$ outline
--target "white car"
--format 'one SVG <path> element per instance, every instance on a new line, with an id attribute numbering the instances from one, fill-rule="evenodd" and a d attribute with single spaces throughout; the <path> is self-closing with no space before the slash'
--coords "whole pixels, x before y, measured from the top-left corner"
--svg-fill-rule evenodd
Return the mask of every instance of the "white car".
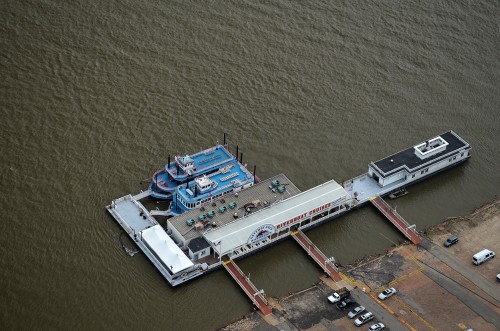
<path id="1" fill-rule="evenodd" d="M 356 326 L 360 326 L 368 322 L 374 318 L 374 316 L 371 312 L 367 312 L 359 317 L 354 321 L 354 323 Z"/>
<path id="2" fill-rule="evenodd" d="M 352 319 L 353 318 L 365 311 L 365 308 L 363 306 L 359 306 L 355 308 L 350 312 L 348 314 L 348 318 Z"/>
<path id="3" fill-rule="evenodd" d="M 335 292 L 336 293 L 334 293 L 328 297 L 328 301 L 333 304 L 334 303 L 338 302 L 341 299 L 339 294 Z"/>
<path id="4" fill-rule="evenodd" d="M 370 326 L 368 330 L 371 331 L 379 331 L 385 329 L 385 325 L 381 323 L 377 323 Z"/>
<path id="5" fill-rule="evenodd" d="M 379 294 L 378 297 L 380 300 L 384 300 L 388 298 L 397 292 L 395 288 L 393 287 L 386 289 Z"/>

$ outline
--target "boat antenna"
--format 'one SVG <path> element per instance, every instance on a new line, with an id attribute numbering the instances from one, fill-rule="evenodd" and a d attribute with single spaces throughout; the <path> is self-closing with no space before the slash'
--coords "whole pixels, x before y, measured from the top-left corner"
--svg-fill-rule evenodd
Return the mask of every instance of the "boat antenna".
<path id="1" fill-rule="evenodd" d="M 256 165 L 254 165 L 253 174 L 253 183 L 255 184 L 256 169 Z"/>

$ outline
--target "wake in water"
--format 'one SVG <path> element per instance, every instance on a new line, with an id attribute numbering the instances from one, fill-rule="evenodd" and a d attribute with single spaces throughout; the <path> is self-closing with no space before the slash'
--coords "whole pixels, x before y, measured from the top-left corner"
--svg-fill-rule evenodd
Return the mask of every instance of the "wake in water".
<path id="1" fill-rule="evenodd" d="M 122 235 L 126 232 L 122 231 L 120 234 L 119 239 L 120 244 L 124 251 L 127 255 L 132 257 L 133 256 L 137 253 L 138 253 L 138 250 L 136 249 L 132 249 L 128 247 L 127 248 L 123 242 Z"/>

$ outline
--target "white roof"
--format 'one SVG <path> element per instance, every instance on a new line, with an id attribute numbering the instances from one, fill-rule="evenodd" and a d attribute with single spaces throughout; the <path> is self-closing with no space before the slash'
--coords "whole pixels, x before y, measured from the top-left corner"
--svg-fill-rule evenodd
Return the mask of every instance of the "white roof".
<path id="1" fill-rule="evenodd" d="M 212 245 L 216 251 L 225 254 L 240 246 L 247 244 L 252 233 L 260 226 L 269 224 L 275 226 L 296 216 L 308 213 L 313 209 L 335 201 L 344 197 L 350 198 L 350 196 L 341 185 L 332 180 L 266 208 L 221 227 L 210 231 L 203 235 Z"/>
<path id="2" fill-rule="evenodd" d="M 153 250 L 156 255 L 170 271 L 174 274 L 179 272 L 194 265 L 192 262 L 166 233 L 160 225 L 156 225 L 142 231 L 141 232 L 143 241 Z"/>

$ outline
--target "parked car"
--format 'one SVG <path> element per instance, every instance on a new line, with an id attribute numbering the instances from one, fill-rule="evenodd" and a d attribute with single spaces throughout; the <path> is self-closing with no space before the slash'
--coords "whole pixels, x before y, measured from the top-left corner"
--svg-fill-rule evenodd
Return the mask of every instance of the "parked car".
<path id="1" fill-rule="evenodd" d="M 356 304 L 356 303 L 357 302 L 350 298 L 348 298 L 336 304 L 337 309 L 342 310 L 346 309 L 349 306 Z"/>
<path id="2" fill-rule="evenodd" d="M 373 314 L 371 312 L 367 312 L 359 317 L 354 321 L 354 323 L 356 326 L 360 326 L 368 322 L 374 318 Z"/>
<path id="3" fill-rule="evenodd" d="M 334 293 L 328 297 L 328 301 L 333 304 L 334 303 L 340 301 L 340 296 L 339 294 L 335 292 L 336 293 Z"/>
<path id="4" fill-rule="evenodd" d="M 333 304 L 334 303 L 339 302 L 340 300 L 345 298 L 349 296 L 350 294 L 349 290 L 347 288 L 343 287 L 344 288 L 341 288 L 328 297 L 328 301 Z"/>
<path id="5" fill-rule="evenodd" d="M 393 287 L 386 289 L 379 294 L 378 297 L 380 300 L 384 300 L 388 298 L 397 292 L 395 288 Z"/>
<path id="6" fill-rule="evenodd" d="M 445 240 L 444 245 L 446 247 L 448 247 L 455 244 L 459 241 L 458 237 L 454 235 L 451 236 Z"/>
<path id="7" fill-rule="evenodd" d="M 370 326 L 368 330 L 371 331 L 377 331 L 385 329 L 385 325 L 381 323 L 377 323 Z"/>
<path id="8" fill-rule="evenodd" d="M 499 283 L 500 282 L 500 273 L 496 275 L 496 279 Z"/>
<path id="9" fill-rule="evenodd" d="M 473 263 L 473 264 L 478 265 L 482 264 L 482 263 L 487 261 L 495 257 L 495 253 L 492 251 L 487 249 L 483 249 L 483 250 L 475 254 L 472 259 Z"/>
<path id="10" fill-rule="evenodd" d="M 348 318 L 352 319 L 353 318 L 357 316 L 365 311 L 365 308 L 363 306 L 359 306 L 355 308 L 350 312 L 348 314 Z"/>

